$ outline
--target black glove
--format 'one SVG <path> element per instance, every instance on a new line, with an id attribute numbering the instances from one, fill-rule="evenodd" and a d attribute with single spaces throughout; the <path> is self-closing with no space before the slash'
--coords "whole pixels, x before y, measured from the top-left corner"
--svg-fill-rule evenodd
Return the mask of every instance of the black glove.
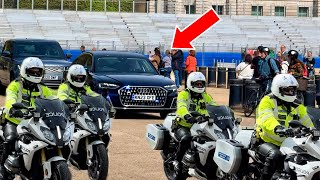
<path id="1" fill-rule="evenodd" d="M 195 118 L 192 116 L 188 114 L 184 116 L 184 120 L 185 119 L 187 123 L 193 124 L 197 122 L 196 118 Z"/>
<path id="2" fill-rule="evenodd" d="M 286 136 L 289 137 L 294 137 L 294 130 L 291 128 L 287 129 L 286 130 Z"/>
<path id="3" fill-rule="evenodd" d="M 206 120 L 208 119 L 203 116 L 198 116 L 197 118 L 196 116 L 196 120 L 198 123 L 202 123 L 206 121 L 208 121 Z"/>
<path id="4" fill-rule="evenodd" d="M 281 136 L 285 135 L 285 128 L 283 126 L 279 125 L 274 128 L 274 133 L 280 136 Z"/>
<path id="5" fill-rule="evenodd" d="M 19 109 L 11 108 L 10 107 L 9 114 L 9 115 L 15 117 L 19 118 L 23 118 L 24 116 L 23 112 Z"/>

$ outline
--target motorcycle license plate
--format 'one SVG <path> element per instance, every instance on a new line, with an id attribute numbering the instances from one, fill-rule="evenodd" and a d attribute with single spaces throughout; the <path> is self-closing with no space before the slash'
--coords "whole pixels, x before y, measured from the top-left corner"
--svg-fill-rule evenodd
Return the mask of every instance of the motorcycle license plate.
<path id="1" fill-rule="evenodd" d="M 142 101 L 140 100 L 145 101 L 155 101 L 156 100 L 156 96 L 154 95 L 134 95 L 133 98 L 133 100 L 139 100 Z"/>

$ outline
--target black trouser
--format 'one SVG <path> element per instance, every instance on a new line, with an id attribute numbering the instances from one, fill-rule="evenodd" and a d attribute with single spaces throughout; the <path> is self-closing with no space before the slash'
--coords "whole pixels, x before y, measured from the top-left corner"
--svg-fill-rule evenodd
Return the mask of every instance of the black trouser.
<path id="1" fill-rule="evenodd" d="M 1 156 L 0 162 L 1 172 L 0 179 L 6 179 L 6 172 L 4 169 L 4 164 L 6 160 L 10 153 L 11 151 L 12 153 L 15 149 L 15 143 L 18 136 L 17 130 L 16 129 L 17 125 L 7 121 L 5 127 L 4 125 L 3 131 L 5 139 L 5 141 L 3 145 L 3 152 Z"/>
<path id="2" fill-rule="evenodd" d="M 264 162 L 261 176 L 260 180 L 270 180 L 277 169 L 283 167 L 284 157 L 279 149 L 279 147 L 273 144 L 269 143 L 262 142 L 259 146 L 258 144 L 255 150 L 257 152 L 260 157 L 260 159 Z"/>
<path id="3" fill-rule="evenodd" d="M 191 136 L 190 129 L 182 126 L 179 126 L 175 132 L 175 135 L 176 139 L 180 142 L 177 154 L 177 159 L 180 163 L 186 151 L 190 148 L 191 142 Z"/>

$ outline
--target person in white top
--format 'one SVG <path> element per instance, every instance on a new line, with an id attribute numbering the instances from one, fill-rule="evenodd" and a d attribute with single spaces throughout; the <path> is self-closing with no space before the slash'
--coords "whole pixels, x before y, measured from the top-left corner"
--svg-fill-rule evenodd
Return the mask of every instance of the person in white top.
<path id="1" fill-rule="evenodd" d="M 238 79 L 252 79 L 254 71 L 254 69 L 251 69 L 252 56 L 249 54 L 248 53 L 245 57 L 244 62 L 242 62 L 236 67 L 236 71 L 238 76 Z"/>
<path id="2" fill-rule="evenodd" d="M 288 56 L 286 55 L 281 55 L 280 61 L 282 69 L 281 70 L 281 74 L 287 74 L 288 72 L 289 63 L 288 60 Z"/>

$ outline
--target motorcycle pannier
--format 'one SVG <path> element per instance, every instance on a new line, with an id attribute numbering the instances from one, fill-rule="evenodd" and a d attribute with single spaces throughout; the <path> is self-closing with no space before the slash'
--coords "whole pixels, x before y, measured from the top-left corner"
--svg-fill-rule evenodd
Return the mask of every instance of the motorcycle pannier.
<path id="1" fill-rule="evenodd" d="M 146 134 L 146 138 L 148 142 L 151 147 L 151 149 L 156 150 L 162 150 L 164 142 L 167 141 L 169 141 L 169 131 L 161 124 L 148 124 L 146 128 L 147 130 Z"/>
<path id="2" fill-rule="evenodd" d="M 241 164 L 242 160 L 242 156 L 241 149 L 243 146 L 239 143 L 233 140 L 227 139 L 218 139 L 216 143 L 216 148 L 214 156 L 214 161 L 223 172 L 232 174 L 237 172 Z"/>

